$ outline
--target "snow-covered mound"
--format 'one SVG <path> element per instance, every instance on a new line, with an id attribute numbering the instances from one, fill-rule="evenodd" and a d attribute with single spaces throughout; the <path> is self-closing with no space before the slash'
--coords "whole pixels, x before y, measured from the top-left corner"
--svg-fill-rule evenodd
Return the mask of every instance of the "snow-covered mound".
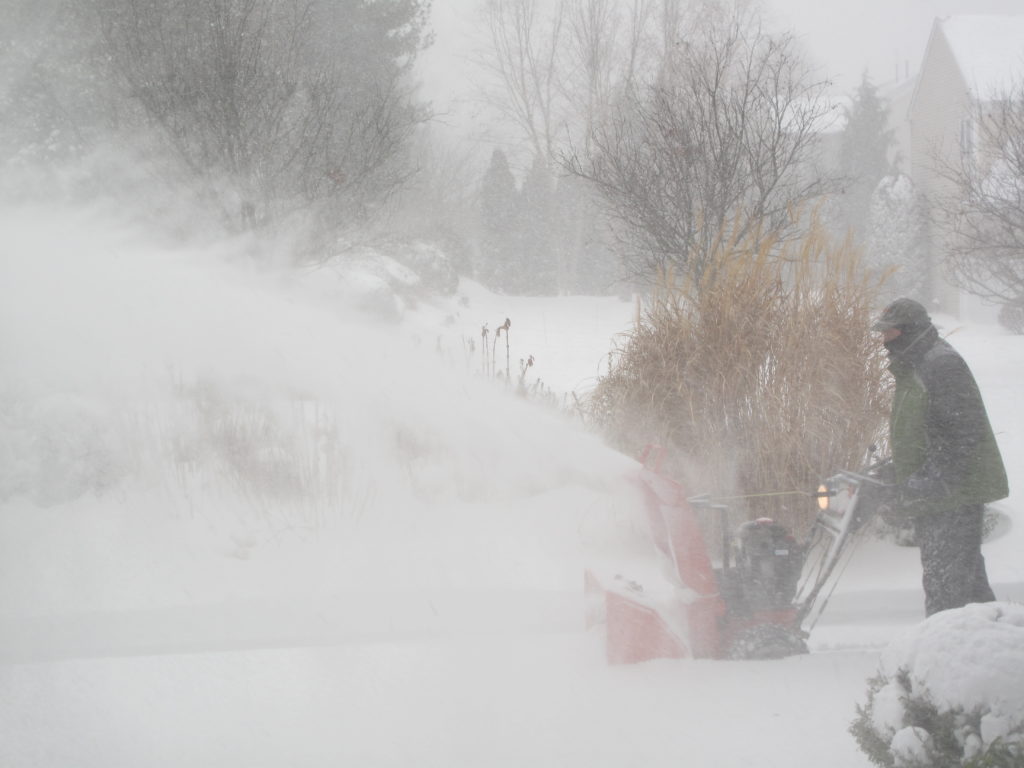
<path id="1" fill-rule="evenodd" d="M 866 714 L 860 723 L 879 747 L 886 745 L 897 765 L 946 764 L 937 758 L 975 759 L 991 748 L 1017 750 L 1017 759 L 1024 757 L 1024 605 L 999 602 L 969 605 L 961 609 L 939 612 L 898 637 L 882 652 L 878 677 L 873 683 Z"/>
<path id="2" fill-rule="evenodd" d="M 990 713 L 989 722 L 1004 716 L 1024 717 L 1024 605 L 1007 603 L 973 604 L 962 609 L 939 612 L 895 640 L 881 656 L 881 672 L 891 678 L 901 669 L 906 669 L 916 690 L 929 696 L 936 705 L 946 709 L 985 710 Z"/>

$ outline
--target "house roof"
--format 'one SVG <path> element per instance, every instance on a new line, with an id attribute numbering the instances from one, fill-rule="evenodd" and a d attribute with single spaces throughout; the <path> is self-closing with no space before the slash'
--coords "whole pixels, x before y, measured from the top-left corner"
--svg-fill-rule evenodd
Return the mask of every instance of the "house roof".
<path id="1" fill-rule="evenodd" d="M 965 81 L 975 97 L 985 100 L 1008 90 L 1015 85 L 1024 85 L 1024 15 L 1009 16 L 999 15 L 964 15 L 948 17 L 937 21 L 937 25 L 949 44 Z"/>

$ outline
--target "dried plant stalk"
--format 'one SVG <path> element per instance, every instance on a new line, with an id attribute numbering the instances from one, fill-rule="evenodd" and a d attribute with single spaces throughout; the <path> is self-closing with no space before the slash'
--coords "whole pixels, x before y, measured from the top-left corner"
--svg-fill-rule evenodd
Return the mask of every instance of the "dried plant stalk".
<path id="1" fill-rule="evenodd" d="M 889 394 L 882 350 L 868 329 L 881 282 L 861 268 L 859 255 L 849 242 L 831 244 L 820 224 L 812 221 L 808 235 L 798 242 L 782 244 L 756 237 L 723 239 L 700 282 L 678 283 L 666 274 L 632 332 L 625 337 L 611 370 L 600 382 L 590 402 L 591 413 L 618 446 L 632 453 L 651 441 L 665 445 L 676 458 L 674 470 L 692 491 L 722 497 L 750 497 L 730 503 L 747 517 L 770 516 L 801 531 L 813 517 L 813 506 L 806 497 L 758 494 L 813 490 L 823 477 L 840 468 L 859 468 L 869 445 L 883 437 Z"/>

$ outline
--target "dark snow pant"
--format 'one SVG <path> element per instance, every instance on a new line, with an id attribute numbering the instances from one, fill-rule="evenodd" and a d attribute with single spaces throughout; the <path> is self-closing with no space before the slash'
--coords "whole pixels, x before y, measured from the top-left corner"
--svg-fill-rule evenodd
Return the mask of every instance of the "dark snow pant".
<path id="1" fill-rule="evenodd" d="M 944 610 L 965 606 L 970 603 L 995 601 L 995 596 L 989 584 L 981 549 L 984 505 L 966 505 L 951 511 L 930 513 L 919 516 L 915 521 L 916 536 L 921 556 L 926 617 Z"/>

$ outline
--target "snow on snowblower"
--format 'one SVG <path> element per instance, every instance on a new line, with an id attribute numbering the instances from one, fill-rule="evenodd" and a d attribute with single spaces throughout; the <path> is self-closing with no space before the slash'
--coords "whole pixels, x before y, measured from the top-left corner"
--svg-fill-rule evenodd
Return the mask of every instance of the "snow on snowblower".
<path id="1" fill-rule="evenodd" d="M 661 471 L 665 450 L 652 446 L 644 451 L 638 480 L 646 496 L 646 518 L 655 555 L 603 573 L 595 566 L 585 573 L 588 628 L 604 622 L 609 664 L 631 663 L 660 658 L 777 658 L 807 652 L 806 639 L 823 611 L 868 520 L 877 509 L 885 491 L 880 464 L 862 474 L 842 470 L 826 480 L 816 492 L 796 492 L 817 504 L 817 516 L 805 540 L 798 542 L 787 528 L 766 517 L 730 527 L 728 506 L 709 496 L 688 496 L 682 486 Z M 714 563 L 698 518 L 699 509 L 721 538 L 721 557 Z"/>

